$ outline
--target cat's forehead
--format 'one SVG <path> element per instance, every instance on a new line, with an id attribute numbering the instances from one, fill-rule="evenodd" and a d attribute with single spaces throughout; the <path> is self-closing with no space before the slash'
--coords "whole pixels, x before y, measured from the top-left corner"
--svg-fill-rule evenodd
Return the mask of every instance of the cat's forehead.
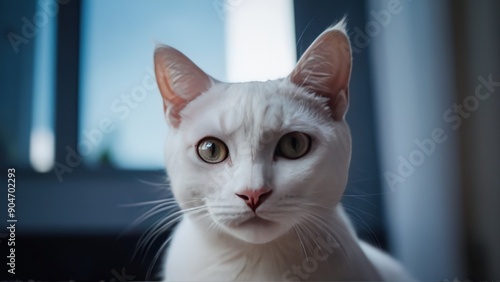
<path id="1" fill-rule="evenodd" d="M 215 85 L 208 91 L 190 103 L 181 114 L 186 127 L 196 135 L 209 135 L 220 134 L 226 136 L 237 135 L 244 138 L 259 138 L 266 134 L 276 134 L 287 131 L 304 131 L 329 120 L 329 110 L 326 105 L 325 98 L 317 97 L 283 79 L 274 81 L 227 84 L 220 83 Z"/>

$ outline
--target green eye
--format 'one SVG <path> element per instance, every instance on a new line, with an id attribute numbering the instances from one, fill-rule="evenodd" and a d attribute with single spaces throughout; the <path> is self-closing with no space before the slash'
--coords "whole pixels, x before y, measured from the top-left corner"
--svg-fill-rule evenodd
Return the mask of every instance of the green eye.
<path id="1" fill-rule="evenodd" d="M 299 132 L 292 132 L 283 136 L 279 141 L 276 150 L 276 155 L 289 159 L 297 159 L 305 155 L 309 151 L 311 144 L 311 138 L 307 134 Z"/>
<path id="2" fill-rule="evenodd" d="M 219 163 L 223 161 L 227 158 L 228 154 L 228 150 L 225 144 L 220 140 L 216 138 L 212 137 L 208 137 L 203 139 L 198 143 L 197 148 L 197 152 L 199 157 L 204 161 L 208 163 L 214 164 Z"/>

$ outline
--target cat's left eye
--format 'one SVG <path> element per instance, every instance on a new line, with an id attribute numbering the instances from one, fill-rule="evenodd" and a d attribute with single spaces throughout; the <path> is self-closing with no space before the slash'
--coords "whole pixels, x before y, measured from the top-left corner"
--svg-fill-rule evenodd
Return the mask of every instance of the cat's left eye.
<path id="1" fill-rule="evenodd" d="M 283 136 L 279 141 L 276 148 L 276 155 L 279 156 L 284 157 L 288 159 L 297 159 L 305 155 L 309 151 L 311 144 L 311 140 L 310 136 L 304 133 L 300 132 L 292 132 Z"/>
<path id="2" fill-rule="evenodd" d="M 220 140 L 216 138 L 212 137 L 208 137 L 203 139 L 198 143 L 197 148 L 197 152 L 199 157 L 204 161 L 208 163 L 214 164 L 219 163 L 223 161 L 227 158 L 228 154 L 228 150 L 225 144 Z"/>

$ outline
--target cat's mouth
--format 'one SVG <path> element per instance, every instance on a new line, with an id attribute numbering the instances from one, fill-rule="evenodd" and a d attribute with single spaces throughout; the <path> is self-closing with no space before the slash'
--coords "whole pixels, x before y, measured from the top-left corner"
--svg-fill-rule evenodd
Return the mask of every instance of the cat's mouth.
<path id="1" fill-rule="evenodd" d="M 236 225 L 239 226 L 252 226 L 267 227 L 274 224 L 275 223 L 271 221 L 258 216 L 255 216 L 238 224 Z"/>
<path id="2" fill-rule="evenodd" d="M 272 221 L 260 216 L 254 214 L 254 215 L 248 217 L 240 220 L 239 222 L 233 222 L 224 224 L 223 228 L 227 230 L 228 233 L 237 238 L 249 243 L 258 244 L 263 244 L 271 241 L 275 239 L 283 234 L 288 230 L 287 226 L 282 224 L 278 221 Z"/>

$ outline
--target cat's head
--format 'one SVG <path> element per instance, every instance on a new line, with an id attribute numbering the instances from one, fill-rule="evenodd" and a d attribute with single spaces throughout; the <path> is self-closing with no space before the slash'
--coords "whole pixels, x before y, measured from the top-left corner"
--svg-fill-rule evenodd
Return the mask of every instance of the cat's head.
<path id="1" fill-rule="evenodd" d="M 157 80 L 164 102 L 165 115 L 170 128 L 165 146 L 166 165 L 173 193 L 178 203 L 198 226 L 207 230 L 223 232 L 250 243 L 265 243 L 274 240 L 300 224 L 321 225 L 325 214 L 330 214 L 341 197 L 346 185 L 351 151 L 351 143 L 349 129 L 344 119 L 348 106 L 348 87 L 351 69 L 351 48 L 342 22 L 321 34 L 305 52 L 290 75 L 282 79 L 264 82 L 224 83 L 211 78 L 180 52 L 168 46 L 159 46 L 155 52 L 155 68 Z"/>

